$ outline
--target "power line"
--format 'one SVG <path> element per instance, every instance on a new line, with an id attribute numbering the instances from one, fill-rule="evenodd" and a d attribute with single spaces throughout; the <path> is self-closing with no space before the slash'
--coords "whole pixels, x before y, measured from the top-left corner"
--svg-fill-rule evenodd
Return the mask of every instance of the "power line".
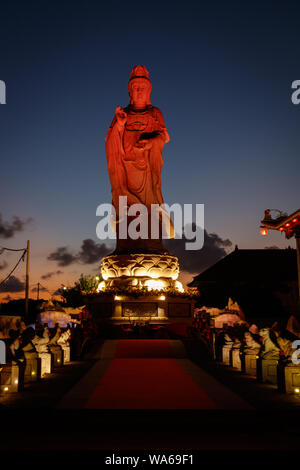
<path id="1" fill-rule="evenodd" d="M 8 251 L 13 251 L 15 252 L 27 250 L 25 248 L 19 249 L 13 249 L 5 247 L 0 247 L 0 256 L 5 250 Z"/>
<path id="2" fill-rule="evenodd" d="M 52 289 L 51 291 L 40 283 L 40 287 L 44 288 L 48 293 L 51 297 L 54 297 L 54 295 L 57 289 Z"/>
<path id="3" fill-rule="evenodd" d="M 43 285 L 39 282 L 38 284 L 39 284 L 40 289 L 44 289 L 46 291 L 51 295 L 52 295 L 48 288 Z"/>
<path id="4" fill-rule="evenodd" d="M 32 292 L 37 292 L 38 296 L 42 290 L 45 291 L 52 297 L 54 296 L 54 293 L 56 289 L 51 291 L 49 289 L 39 282 L 37 283 L 37 287 L 34 287 L 32 290 Z"/>
<path id="5" fill-rule="evenodd" d="M 0 286 L 5 283 L 15 270 L 18 266 L 22 259 L 24 262 L 24 258 L 27 251 L 26 249 L 23 249 L 23 253 L 17 263 L 12 270 L 4 280 L 0 282 Z M 18 251 L 22 251 L 20 250 L 15 250 Z"/>

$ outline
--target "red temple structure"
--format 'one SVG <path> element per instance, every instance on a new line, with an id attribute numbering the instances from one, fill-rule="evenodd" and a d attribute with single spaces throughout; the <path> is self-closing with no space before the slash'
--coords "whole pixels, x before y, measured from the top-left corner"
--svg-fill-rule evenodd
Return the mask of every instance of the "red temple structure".
<path id="1" fill-rule="evenodd" d="M 295 237 L 296 239 L 297 255 L 298 275 L 298 283 L 299 301 L 300 299 L 300 208 L 296 211 L 289 215 L 280 211 L 272 209 L 266 209 L 265 212 L 264 218 L 261 222 L 261 233 L 264 237 L 268 233 L 268 229 L 273 230 L 277 230 L 285 233 L 285 237 L 288 239 Z M 276 212 L 279 214 L 274 218 L 272 217 L 271 212 Z"/>

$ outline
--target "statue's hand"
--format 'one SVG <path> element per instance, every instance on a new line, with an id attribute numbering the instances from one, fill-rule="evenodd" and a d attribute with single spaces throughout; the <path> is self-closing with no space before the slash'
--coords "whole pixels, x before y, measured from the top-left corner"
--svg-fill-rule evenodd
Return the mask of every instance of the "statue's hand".
<path id="1" fill-rule="evenodd" d="M 122 109 L 119 105 L 116 109 L 115 113 L 117 121 L 117 126 L 118 124 L 119 129 L 123 129 L 124 125 L 125 126 L 127 119 L 127 115 L 123 108 Z"/>
<path id="2" fill-rule="evenodd" d="M 123 207 L 119 207 L 119 216 L 122 217 L 122 210 L 126 208 L 126 213 L 128 209 L 128 208 L 134 204 L 141 204 L 141 202 L 133 193 L 129 192 L 128 191 L 126 188 L 124 188 L 120 190 L 120 194 L 126 195 L 127 199 L 127 205 Z"/>
<path id="3" fill-rule="evenodd" d="M 136 144 L 137 149 L 148 150 L 152 148 L 152 139 L 141 139 L 143 140 L 139 140 Z"/>
<path id="4" fill-rule="evenodd" d="M 136 196 L 132 194 L 128 194 L 127 197 L 128 208 L 134 204 L 141 204 L 141 202 Z"/>

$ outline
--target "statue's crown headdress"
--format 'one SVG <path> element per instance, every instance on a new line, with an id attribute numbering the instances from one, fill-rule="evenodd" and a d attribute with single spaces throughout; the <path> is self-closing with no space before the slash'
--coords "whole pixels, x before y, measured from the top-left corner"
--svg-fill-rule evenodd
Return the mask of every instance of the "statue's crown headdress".
<path id="1" fill-rule="evenodd" d="M 130 81 L 136 78 L 142 78 L 150 81 L 149 73 L 146 67 L 141 65 L 136 65 L 138 66 L 133 67 L 132 72 L 131 70 L 129 81 Z"/>

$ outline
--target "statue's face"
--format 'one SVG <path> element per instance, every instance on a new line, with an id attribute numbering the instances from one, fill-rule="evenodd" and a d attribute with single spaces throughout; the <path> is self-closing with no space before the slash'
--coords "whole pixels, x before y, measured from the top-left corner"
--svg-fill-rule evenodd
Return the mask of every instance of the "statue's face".
<path id="1" fill-rule="evenodd" d="M 131 85 L 130 86 L 130 98 L 131 104 L 132 104 L 137 108 L 142 108 L 146 106 L 146 105 L 150 103 L 150 99 L 151 85 L 147 80 L 143 79 L 138 79 L 138 78 L 133 80 Z"/>

